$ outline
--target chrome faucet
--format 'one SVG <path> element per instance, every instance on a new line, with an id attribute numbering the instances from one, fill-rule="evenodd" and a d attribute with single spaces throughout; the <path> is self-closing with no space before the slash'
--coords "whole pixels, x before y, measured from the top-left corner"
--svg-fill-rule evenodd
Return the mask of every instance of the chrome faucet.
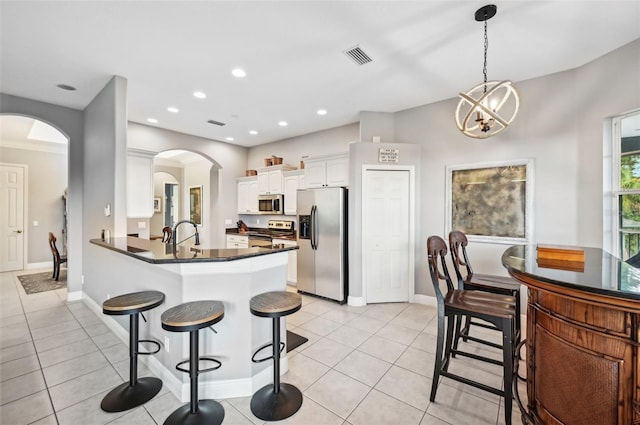
<path id="1" fill-rule="evenodd" d="M 189 220 L 182 220 L 175 224 L 173 230 L 173 251 L 175 255 L 176 249 L 178 244 L 184 242 L 190 238 L 195 236 L 195 246 L 200 245 L 199 235 L 196 223 Z M 193 225 L 195 230 L 195 234 L 186 238 L 179 242 L 177 242 L 178 238 L 177 229 L 179 225 L 184 223 L 188 223 Z"/>

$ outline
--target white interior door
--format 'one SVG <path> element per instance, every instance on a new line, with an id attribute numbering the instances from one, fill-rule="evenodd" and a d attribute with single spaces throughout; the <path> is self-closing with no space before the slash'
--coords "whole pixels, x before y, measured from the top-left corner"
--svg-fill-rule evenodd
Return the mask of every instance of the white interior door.
<path id="1" fill-rule="evenodd" d="M 364 262 L 363 273 L 367 303 L 390 302 L 409 302 L 410 266 L 411 251 L 409 230 L 410 218 L 409 210 L 410 200 L 410 172 L 406 170 L 366 170 L 363 187 L 363 218 Z"/>
<path id="2" fill-rule="evenodd" d="M 0 271 L 4 272 L 6 271 L 23 270 L 24 264 L 24 168 L 19 166 L 0 165 L 0 214 L 0 240 L 2 244 L 2 249 L 0 249 Z"/>

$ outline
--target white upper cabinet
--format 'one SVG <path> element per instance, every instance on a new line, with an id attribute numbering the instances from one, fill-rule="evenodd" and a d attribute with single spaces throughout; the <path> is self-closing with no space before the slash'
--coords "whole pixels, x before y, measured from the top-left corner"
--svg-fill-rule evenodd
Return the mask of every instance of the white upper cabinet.
<path id="1" fill-rule="evenodd" d="M 127 153 L 127 217 L 134 218 L 148 218 L 152 217 L 154 212 L 153 203 L 153 159 L 156 153 L 131 149 Z"/>
<path id="2" fill-rule="evenodd" d="M 258 194 L 283 194 L 283 171 L 292 170 L 295 168 L 287 165 L 278 165 L 269 167 L 258 169 L 257 179 L 258 185 Z"/>
<path id="3" fill-rule="evenodd" d="M 297 190 L 304 188 L 304 170 L 288 171 L 284 173 L 284 215 L 297 215 Z"/>
<path id="4" fill-rule="evenodd" d="M 330 187 L 348 186 L 349 182 L 349 158 L 347 153 L 327 155 L 307 158 L 305 161 L 305 183 L 307 188 Z"/>
<path id="5" fill-rule="evenodd" d="M 249 214 L 258 212 L 258 181 L 256 177 L 246 177 L 244 178 L 239 178 L 237 185 L 237 201 L 238 205 L 237 212 L 241 214 Z"/>

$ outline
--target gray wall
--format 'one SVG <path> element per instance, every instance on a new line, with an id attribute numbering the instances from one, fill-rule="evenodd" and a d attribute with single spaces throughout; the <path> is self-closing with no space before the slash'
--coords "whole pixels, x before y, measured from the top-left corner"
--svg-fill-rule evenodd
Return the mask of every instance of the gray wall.
<path id="1" fill-rule="evenodd" d="M 81 281 L 83 262 L 82 254 L 83 250 L 83 185 L 84 164 L 83 160 L 84 142 L 84 117 L 82 111 L 0 93 L 0 113 L 21 115 L 39 119 L 56 128 L 69 138 L 68 173 L 69 200 L 68 267 L 67 279 L 69 291 L 79 291 L 81 287 Z"/>
<path id="2" fill-rule="evenodd" d="M 63 239 L 62 235 L 64 206 L 62 197 L 67 186 L 68 163 L 67 152 L 62 153 L 0 147 L 0 162 L 28 165 L 27 183 L 27 200 L 28 210 L 27 221 L 25 225 L 28 247 L 26 264 L 52 261 L 51 253 L 48 242 L 48 233 L 53 232 L 58 239 L 56 244 L 59 251 L 63 254 Z M 33 225 L 34 221 L 38 221 L 38 226 Z"/>
<path id="3" fill-rule="evenodd" d="M 359 124 L 355 123 L 347 125 L 283 140 L 250 148 L 248 154 L 247 169 L 255 169 L 264 167 L 264 159 L 275 155 L 283 158 L 283 164 L 287 164 L 298 167 L 301 159 L 305 156 L 313 156 L 331 153 L 348 152 L 350 142 L 359 141 Z M 235 177 L 241 177 L 245 175 L 244 170 Z"/>
<path id="4" fill-rule="evenodd" d="M 130 122 L 128 126 L 128 147 L 154 152 L 160 152 L 175 149 L 186 150 L 200 154 L 213 163 L 214 169 L 218 169 L 217 173 L 212 172 L 211 185 L 217 187 L 218 196 L 217 203 L 213 203 L 211 212 L 212 222 L 210 228 L 220 230 L 224 229 L 224 219 L 229 218 L 235 223 L 237 215 L 237 193 L 236 178 L 245 174 L 247 160 L 247 148 L 241 147 L 218 141 L 157 128 Z M 224 244 L 224 234 L 221 230 L 219 234 L 213 236 L 217 241 L 212 239 L 211 244 Z M 211 193 L 215 193 L 213 188 Z"/>
<path id="5" fill-rule="evenodd" d="M 457 130 L 454 117 L 457 99 L 451 99 L 394 113 L 392 120 L 387 113 L 362 112 L 360 126 L 355 124 L 250 148 L 248 168 L 263 167 L 262 159 L 272 154 L 283 156 L 286 163 L 297 164 L 301 155 L 345 151 L 350 141 L 358 141 L 361 133 L 367 143 L 374 136 L 380 136 L 383 142 L 419 144 L 420 177 L 417 183 L 419 203 L 417 221 L 416 294 L 434 295 L 425 265 L 427 236 L 434 234 L 445 236 L 445 166 L 530 158 L 534 159 L 534 243 L 571 244 L 601 247 L 603 242 L 603 195 L 603 119 L 640 107 L 640 39 L 579 68 L 516 83 L 521 99 L 521 109 L 512 126 L 501 134 L 483 141 L 468 138 Z M 508 245 L 475 242 L 469 248 L 476 272 L 506 275 L 499 258 Z M 358 253 L 352 252 L 350 268 L 360 268 Z M 351 274 L 352 295 L 357 296 L 358 276 Z M 351 181 L 350 198 L 354 196 L 357 189 Z M 394 140 L 387 140 L 392 130 Z M 351 236 L 358 238 L 352 230 Z"/>
<path id="6" fill-rule="evenodd" d="M 85 143 L 84 162 L 85 166 L 84 181 L 87 189 L 84 193 L 84 242 L 85 252 L 89 251 L 89 239 L 100 238 L 102 229 L 108 230 L 113 237 L 126 235 L 127 220 L 126 213 L 126 80 L 121 77 L 114 76 L 110 81 L 85 109 Z M 84 291 L 99 304 L 103 298 L 96 298 L 94 282 L 98 280 L 93 267 L 88 263 L 84 271 L 85 281 Z M 112 213 L 106 217 L 104 209 L 110 203 Z"/>

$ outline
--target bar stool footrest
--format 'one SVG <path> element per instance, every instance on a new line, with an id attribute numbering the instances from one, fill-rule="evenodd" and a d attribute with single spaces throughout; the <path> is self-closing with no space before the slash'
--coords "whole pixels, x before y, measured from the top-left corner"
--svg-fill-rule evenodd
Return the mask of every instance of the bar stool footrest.
<path id="1" fill-rule="evenodd" d="M 151 355 L 155 354 L 159 352 L 161 348 L 161 343 L 157 341 L 153 340 L 138 340 L 138 344 L 143 343 L 149 343 L 154 345 L 157 347 L 155 351 L 140 352 L 139 350 L 137 353 L 139 355 Z"/>
<path id="2" fill-rule="evenodd" d="M 107 394 L 103 399 L 101 403 L 102 410 L 109 412 L 120 412 L 129 410 L 144 404 L 149 401 L 158 394 L 162 387 L 162 381 L 154 377 L 137 378 L 135 385 L 130 385 L 130 382 L 126 382 L 116 387 Z"/>
<path id="3" fill-rule="evenodd" d="M 272 354 L 271 356 L 262 358 L 260 359 L 255 359 L 256 355 L 260 352 L 265 349 L 273 346 L 273 342 L 268 342 L 270 343 L 265 344 L 262 346 L 257 350 L 255 352 L 252 357 L 252 362 L 257 363 L 263 362 L 269 360 L 274 359 L 274 355 Z M 285 343 L 284 342 L 280 342 L 280 353 L 282 353 L 285 347 Z"/>
<path id="4" fill-rule="evenodd" d="M 198 410 L 195 414 L 190 412 L 190 404 L 188 403 L 178 408 L 165 420 L 164 425 L 221 425 L 225 416 L 225 412 L 223 406 L 215 400 L 206 399 L 198 401 Z"/>
<path id="5" fill-rule="evenodd" d="M 216 370 L 220 368 L 222 364 L 219 360 L 213 358 L 205 357 L 199 357 L 197 361 L 207 361 L 215 363 L 217 365 L 212 367 L 203 369 L 198 369 L 196 374 L 204 373 Z M 176 370 L 186 373 L 190 373 L 190 369 L 186 369 L 179 366 L 190 363 L 190 359 L 187 359 L 178 363 L 176 366 Z"/>
<path id="6" fill-rule="evenodd" d="M 278 393 L 274 392 L 274 385 L 267 385 L 256 392 L 252 397 L 250 405 L 252 413 L 261 420 L 268 421 L 276 421 L 285 419 L 296 413 L 301 407 L 303 400 L 302 395 L 299 389 L 293 385 L 286 383 L 281 383 L 280 388 Z"/>

